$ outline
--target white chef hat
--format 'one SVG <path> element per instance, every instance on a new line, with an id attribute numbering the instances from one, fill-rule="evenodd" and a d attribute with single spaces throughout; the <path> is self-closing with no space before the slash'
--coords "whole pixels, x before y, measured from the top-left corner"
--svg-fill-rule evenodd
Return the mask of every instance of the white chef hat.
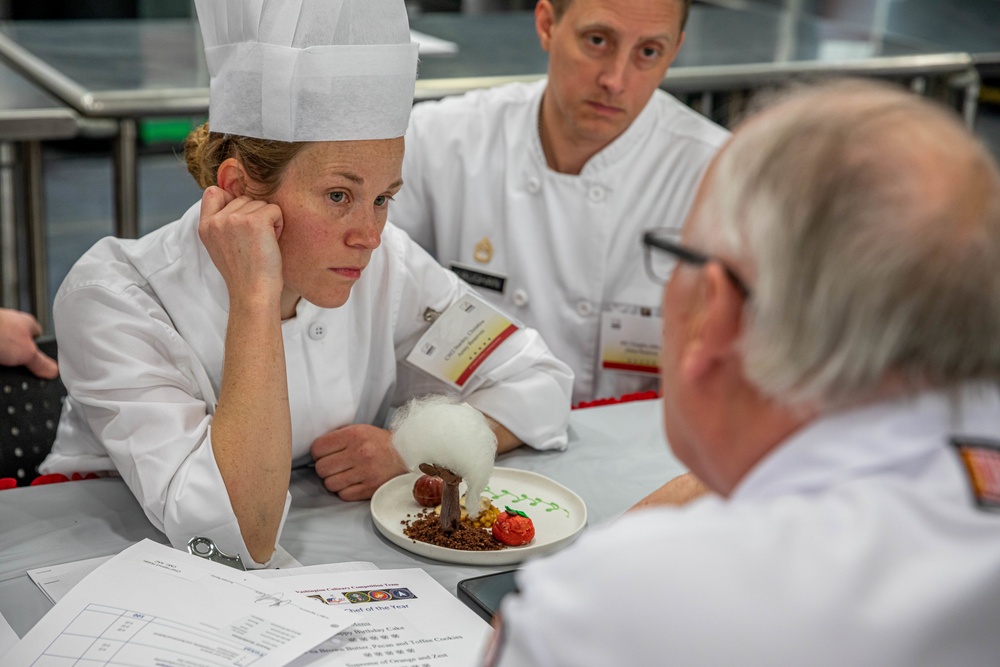
<path id="1" fill-rule="evenodd" d="M 327 141 L 383 139 L 404 135 L 413 101 L 418 45 L 411 42 L 404 0 L 195 0 L 210 74 L 210 126 L 211 131 L 281 141 Z"/>

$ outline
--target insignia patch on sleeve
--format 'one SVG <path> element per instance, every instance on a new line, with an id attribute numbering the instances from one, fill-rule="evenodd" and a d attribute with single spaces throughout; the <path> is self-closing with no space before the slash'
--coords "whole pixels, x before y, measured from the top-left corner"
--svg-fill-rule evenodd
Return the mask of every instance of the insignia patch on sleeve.
<path id="1" fill-rule="evenodd" d="M 1000 441 L 978 438 L 952 437 L 951 442 L 959 454 L 969 479 L 975 503 L 981 508 L 1000 512 Z"/>

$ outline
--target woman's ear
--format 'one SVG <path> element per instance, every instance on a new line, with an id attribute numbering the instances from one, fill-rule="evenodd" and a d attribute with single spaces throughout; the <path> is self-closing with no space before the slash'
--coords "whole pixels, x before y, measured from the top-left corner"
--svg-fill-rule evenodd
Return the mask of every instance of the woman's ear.
<path id="1" fill-rule="evenodd" d="M 235 198 L 247 194 L 246 179 L 242 164 L 235 158 L 230 157 L 223 161 L 220 165 L 217 171 L 217 182 L 220 187 Z"/>

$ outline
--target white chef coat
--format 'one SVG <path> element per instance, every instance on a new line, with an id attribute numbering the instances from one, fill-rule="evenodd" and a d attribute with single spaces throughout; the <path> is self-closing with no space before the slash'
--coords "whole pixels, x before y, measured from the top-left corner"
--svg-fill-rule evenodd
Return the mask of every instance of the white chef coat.
<path id="1" fill-rule="evenodd" d="M 729 133 L 659 89 L 625 133 L 588 161 L 579 175 L 562 174 L 548 168 L 536 127 L 545 81 L 528 84 L 514 84 L 416 105 L 410 117 L 403 168 L 404 186 L 393 203 L 393 220 L 448 268 L 454 263 L 507 279 L 502 293 L 479 286 L 484 297 L 538 330 L 555 354 L 570 365 L 575 375 L 573 403 L 657 388 L 655 377 L 600 370 L 598 354 L 602 310 L 659 315 L 662 287 L 649 279 L 643 268 L 642 231 L 655 227 L 681 227 L 706 164 Z M 492 247 L 492 253 L 478 252 L 485 241 Z"/>
<path id="2" fill-rule="evenodd" d="M 197 534 L 210 537 L 223 552 L 240 553 L 245 562 L 251 562 L 212 451 L 211 422 L 222 379 L 222 365 L 228 317 L 228 289 L 198 236 L 200 205 L 196 204 L 178 221 L 135 241 L 107 238 L 99 242 L 76 263 L 55 297 L 54 310 L 61 374 L 69 392 L 52 452 L 40 468 L 47 473 L 117 470 L 138 499 L 150 521 L 178 547 Z M 398 381 L 397 362 L 406 356 L 429 325 L 422 317 L 427 307 L 441 312 L 469 289 L 392 225 L 386 224 L 381 242 L 344 306 L 327 310 L 300 299 L 294 317 L 282 323 L 292 429 L 292 459 L 308 456 L 313 440 L 332 429 L 356 423 L 383 425 Z M 552 356 L 535 330 L 520 330 L 487 359 L 464 400 L 500 422 L 529 445 L 541 449 L 565 448 L 572 372 Z"/>
<path id="3" fill-rule="evenodd" d="M 969 479 L 948 437 L 959 435 L 997 438 L 1000 433 L 1000 395 L 995 387 L 969 387 L 957 409 L 944 393 L 927 393 L 914 400 L 879 404 L 819 420 L 785 441 L 746 476 L 729 500 L 703 499 L 686 508 L 658 508 L 631 514 L 602 529 L 595 530 L 564 551 L 526 566 L 518 580 L 523 594 L 504 599 L 505 641 L 499 664 L 507 666 L 670 665 L 866 666 L 891 667 L 1000 665 L 1000 515 L 974 507 Z"/>

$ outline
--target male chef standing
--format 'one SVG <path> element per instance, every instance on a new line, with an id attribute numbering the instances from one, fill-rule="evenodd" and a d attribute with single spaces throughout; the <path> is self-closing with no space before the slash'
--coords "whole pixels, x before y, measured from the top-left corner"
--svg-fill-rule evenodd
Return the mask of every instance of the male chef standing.
<path id="1" fill-rule="evenodd" d="M 643 275 L 639 238 L 644 229 L 681 226 L 705 166 L 728 133 L 658 88 L 681 46 L 690 0 L 539 0 L 534 14 L 541 47 L 549 54 L 548 79 L 530 84 L 514 84 L 415 106 L 407 132 L 403 171 L 405 186 L 395 198 L 391 219 L 440 261 L 476 287 L 491 302 L 538 330 L 555 354 L 575 371 L 573 403 L 655 388 L 660 325 L 659 292 Z"/>

